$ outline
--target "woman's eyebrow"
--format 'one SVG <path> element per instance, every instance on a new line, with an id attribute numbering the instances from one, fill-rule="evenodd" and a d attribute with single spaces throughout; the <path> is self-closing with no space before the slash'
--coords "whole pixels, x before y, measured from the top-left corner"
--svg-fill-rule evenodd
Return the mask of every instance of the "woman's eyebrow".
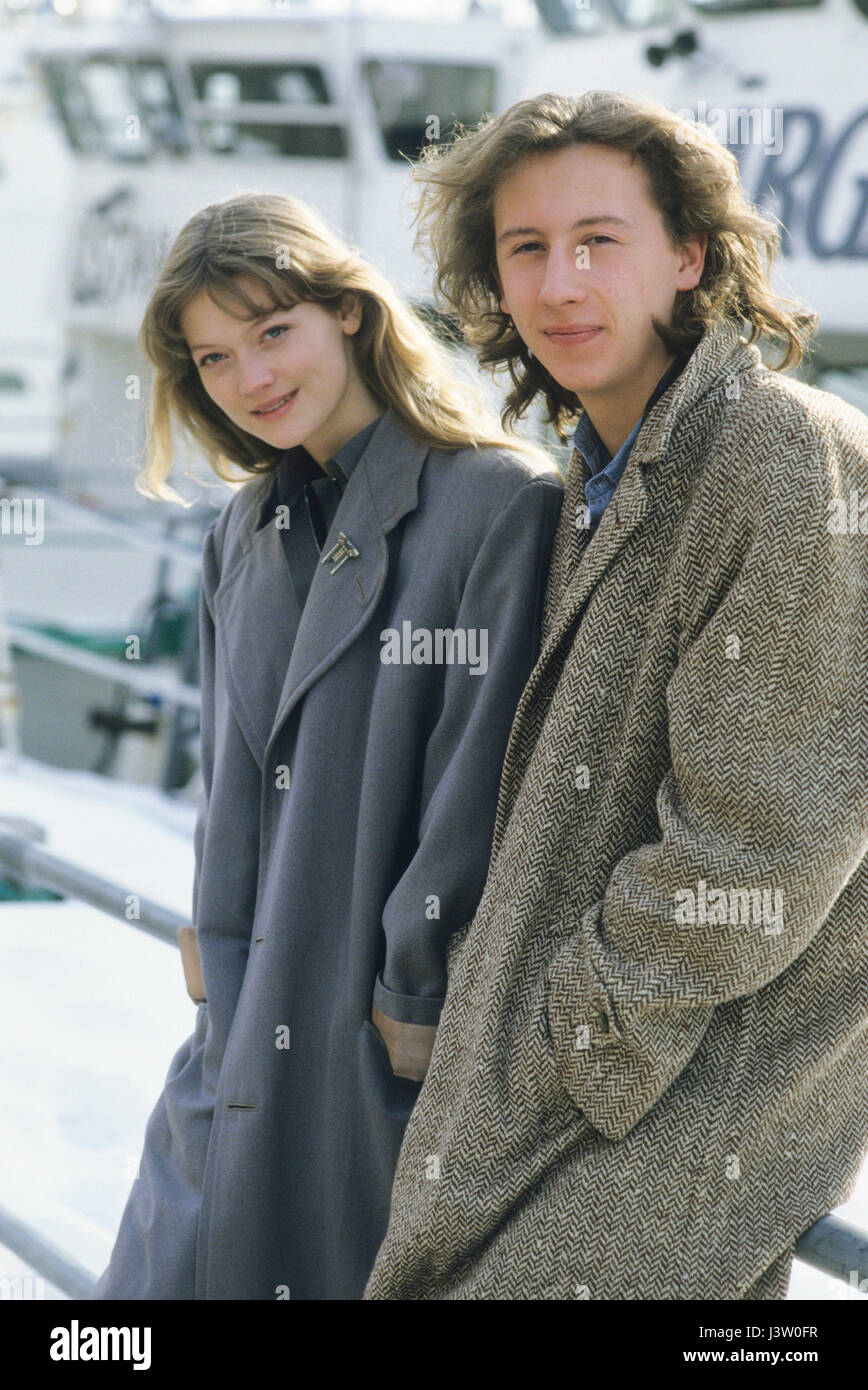
<path id="1" fill-rule="evenodd" d="M 288 306 L 279 306 L 257 315 L 250 322 L 250 327 L 253 327 L 262 322 L 278 314 L 288 312 L 296 305 L 290 305 Z M 196 352 L 206 348 L 219 348 L 219 344 L 208 343 L 189 346 L 189 352 Z"/>

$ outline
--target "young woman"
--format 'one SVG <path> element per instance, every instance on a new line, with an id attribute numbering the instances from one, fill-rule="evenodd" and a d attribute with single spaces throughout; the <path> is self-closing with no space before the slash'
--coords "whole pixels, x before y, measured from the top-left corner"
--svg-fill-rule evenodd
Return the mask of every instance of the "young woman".
<path id="1" fill-rule="evenodd" d="M 205 534 L 200 610 L 203 798 L 196 829 L 193 905 L 202 976 L 195 1030 L 176 1054 L 148 1126 L 141 1164 L 97 1298 L 359 1299 L 386 1227 L 392 1181 L 402 1136 L 424 1076 L 446 990 L 446 943 L 475 912 L 487 871 L 500 774 L 515 706 L 537 655 L 541 600 L 563 489 L 546 457 L 503 432 L 451 369 L 448 357 L 384 279 L 307 207 L 288 197 L 245 193 L 202 210 L 178 234 L 148 305 L 139 341 L 155 369 L 144 490 L 169 498 L 173 424 L 192 435 L 222 478 L 236 465 L 250 475 Z"/>

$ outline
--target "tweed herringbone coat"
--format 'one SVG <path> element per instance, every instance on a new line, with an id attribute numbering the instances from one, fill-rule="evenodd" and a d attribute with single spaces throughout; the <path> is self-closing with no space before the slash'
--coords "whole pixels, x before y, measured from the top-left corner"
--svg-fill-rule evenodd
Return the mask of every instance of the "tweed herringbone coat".
<path id="1" fill-rule="evenodd" d="M 868 1141 L 868 421 L 840 400 L 768 369 L 732 326 L 707 331 L 680 376 L 645 418 L 615 495 L 595 532 L 574 532 L 578 455 L 573 456 L 552 562 L 541 653 L 518 706 L 504 765 L 489 873 L 475 917 L 450 943 L 447 993 L 427 1074 L 401 1145 L 387 1230 L 365 1292 L 368 1299 L 726 1299 L 782 1296 L 797 1235 L 851 1194 Z"/>

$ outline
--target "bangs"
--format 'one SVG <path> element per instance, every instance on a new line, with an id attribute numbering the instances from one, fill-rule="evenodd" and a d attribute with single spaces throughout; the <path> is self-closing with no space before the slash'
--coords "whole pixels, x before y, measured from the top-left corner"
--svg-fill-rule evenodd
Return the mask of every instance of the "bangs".
<path id="1" fill-rule="evenodd" d="M 227 274 L 225 269 L 215 270 L 213 276 L 202 286 L 215 304 L 233 317 L 249 319 L 253 321 L 264 319 L 279 311 L 293 308 L 300 300 L 300 296 L 293 293 L 284 276 L 280 276 L 280 293 L 277 287 L 277 275 L 274 281 L 263 277 L 246 265 L 243 270 Z M 243 274 L 259 281 L 259 292 L 252 297 L 241 285 L 238 277 Z M 235 312 L 239 306 L 243 312 Z"/>

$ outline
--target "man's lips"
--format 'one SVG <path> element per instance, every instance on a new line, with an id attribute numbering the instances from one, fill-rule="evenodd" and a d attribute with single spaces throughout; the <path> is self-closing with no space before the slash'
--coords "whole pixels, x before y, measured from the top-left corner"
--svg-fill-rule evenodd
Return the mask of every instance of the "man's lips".
<path id="1" fill-rule="evenodd" d="M 602 329 L 598 326 L 576 325 L 566 325 L 561 327 L 555 327 L 543 330 L 544 335 L 552 341 L 561 345 L 576 345 L 592 340 Z"/>

